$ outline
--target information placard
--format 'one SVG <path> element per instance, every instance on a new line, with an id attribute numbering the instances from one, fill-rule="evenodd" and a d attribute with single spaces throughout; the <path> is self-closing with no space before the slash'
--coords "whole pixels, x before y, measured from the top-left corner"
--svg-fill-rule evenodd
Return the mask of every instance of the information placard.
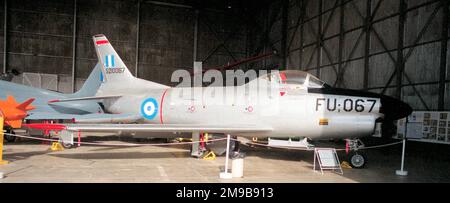
<path id="1" fill-rule="evenodd" d="M 323 170 L 333 170 L 333 171 L 338 173 L 343 174 L 342 168 L 341 168 L 339 159 L 337 155 L 336 150 L 333 148 L 315 148 L 314 151 L 314 171 L 316 171 L 316 163 L 318 164 L 321 172 L 323 175 Z"/>

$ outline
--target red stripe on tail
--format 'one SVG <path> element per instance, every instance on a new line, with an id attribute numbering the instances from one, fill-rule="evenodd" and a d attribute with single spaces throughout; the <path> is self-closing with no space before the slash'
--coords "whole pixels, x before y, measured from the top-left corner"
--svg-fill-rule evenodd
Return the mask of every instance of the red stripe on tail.
<path id="1" fill-rule="evenodd" d="M 110 42 L 107 40 L 98 40 L 100 41 L 96 41 L 97 46 L 98 45 L 107 44 Z"/>

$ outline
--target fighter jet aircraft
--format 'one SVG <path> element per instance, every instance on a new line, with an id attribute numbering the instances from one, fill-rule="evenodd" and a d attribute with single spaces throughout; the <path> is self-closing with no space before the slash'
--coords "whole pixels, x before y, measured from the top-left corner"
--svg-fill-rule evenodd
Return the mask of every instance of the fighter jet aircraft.
<path id="1" fill-rule="evenodd" d="M 352 90 L 334 88 L 310 74 L 302 71 L 294 70 L 288 70 L 264 74 L 240 86 L 205 87 L 172 87 L 133 77 L 117 53 L 104 35 L 95 35 L 93 39 L 102 73 L 102 82 L 95 96 L 52 100 L 52 104 L 89 100 L 102 100 L 105 110 L 117 116 L 124 114 L 140 117 L 135 124 L 83 124 L 67 125 L 67 130 L 80 131 L 117 131 L 150 133 L 155 132 L 161 133 L 168 132 L 190 133 L 201 132 L 229 134 L 234 136 L 271 138 L 302 137 L 313 139 L 348 138 L 355 138 L 372 135 L 376 122 L 383 122 L 396 120 L 408 116 L 412 111 L 411 107 L 407 104 L 391 97 L 374 93 Z M 221 94 L 230 90 L 238 91 L 242 90 L 243 94 Z M 266 90 L 270 89 L 269 93 L 262 97 L 258 95 Z M 191 94 L 197 91 L 202 94 Z"/>

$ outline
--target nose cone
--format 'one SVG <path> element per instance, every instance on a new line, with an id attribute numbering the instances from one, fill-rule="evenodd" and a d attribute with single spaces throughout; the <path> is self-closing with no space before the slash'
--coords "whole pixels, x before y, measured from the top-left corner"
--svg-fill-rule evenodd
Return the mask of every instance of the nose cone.
<path id="1" fill-rule="evenodd" d="M 390 120 L 397 120 L 406 117 L 412 113 L 412 108 L 406 103 L 400 100 L 387 96 L 383 95 L 380 97 L 381 101 L 381 106 L 380 113 L 382 113 L 385 115 L 385 119 Z"/>

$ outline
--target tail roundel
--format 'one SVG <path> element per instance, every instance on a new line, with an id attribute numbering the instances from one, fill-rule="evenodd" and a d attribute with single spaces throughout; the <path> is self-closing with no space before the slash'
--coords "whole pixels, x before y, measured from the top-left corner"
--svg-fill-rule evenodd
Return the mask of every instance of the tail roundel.
<path id="1" fill-rule="evenodd" d="M 93 39 L 100 66 L 102 67 L 102 73 L 100 77 L 103 82 L 124 82 L 124 80 L 128 80 L 134 78 L 120 57 L 110 43 L 106 36 L 101 34 L 93 36 Z"/>

